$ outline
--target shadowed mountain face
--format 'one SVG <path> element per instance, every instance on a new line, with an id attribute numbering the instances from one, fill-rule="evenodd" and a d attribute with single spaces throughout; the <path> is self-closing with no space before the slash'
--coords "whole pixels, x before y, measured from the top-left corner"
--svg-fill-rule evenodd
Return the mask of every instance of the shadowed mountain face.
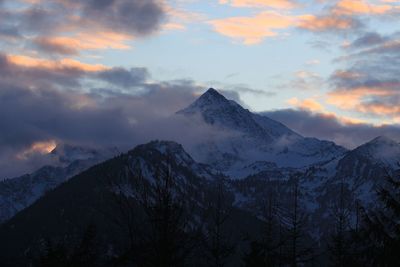
<path id="1" fill-rule="evenodd" d="M 48 191 L 53 189 L 73 176 L 98 163 L 106 159 L 113 154 L 109 151 L 98 151 L 91 149 L 68 145 L 58 145 L 48 156 L 53 165 L 44 166 L 35 172 L 11 179 L 0 181 L 0 223 L 10 218 L 19 211 L 29 206 Z"/>
<path id="2" fill-rule="evenodd" d="M 23 266 L 29 261 L 29 257 L 37 255 L 41 243 L 48 238 L 55 240 L 61 240 L 72 233 L 79 234 L 87 225 L 96 224 L 101 239 L 107 240 L 109 248 L 116 252 L 124 247 L 128 241 L 128 232 L 125 228 L 130 225 L 123 215 L 132 212 L 135 217 L 135 226 L 142 232 L 146 232 L 147 223 L 143 223 L 143 207 L 140 203 L 144 200 L 142 188 L 149 188 L 145 198 L 156 201 L 160 174 L 167 171 L 172 178 L 171 183 L 172 196 L 186 205 L 191 210 L 185 210 L 185 214 L 193 227 L 201 223 L 198 218 L 202 218 L 209 199 L 212 186 L 217 180 L 224 178 L 205 165 L 197 163 L 183 150 L 182 145 L 172 142 L 156 141 L 138 147 L 128 152 L 89 169 L 74 177 L 46 194 L 31 206 L 18 214 L 0 227 L 0 261 L 3 266 Z M 247 225 L 257 225 L 257 219 L 244 211 L 236 210 L 233 215 L 231 225 L 236 229 L 244 230 Z M 120 199 L 127 200 L 131 203 L 127 206 L 121 204 Z M 232 201 L 234 197 L 232 193 L 227 193 L 226 198 Z M 233 234 L 237 240 L 241 239 L 238 232 Z"/>
<path id="3" fill-rule="evenodd" d="M 44 239 L 49 238 L 59 240 L 72 233 L 78 233 L 86 226 L 93 223 L 97 225 L 102 239 L 107 240 L 112 250 L 120 251 L 127 241 L 125 232 L 118 228 L 112 220 L 120 217 L 114 196 L 125 196 L 132 205 L 135 214 L 142 214 L 144 210 L 140 206 L 143 185 L 140 181 L 150 188 L 157 188 L 157 177 L 166 170 L 173 176 L 173 195 L 182 197 L 190 208 L 185 214 L 192 228 L 201 224 L 202 215 L 210 201 L 210 194 L 216 182 L 224 179 L 226 187 L 226 196 L 234 211 L 229 224 L 234 229 L 233 240 L 241 245 L 243 237 L 237 233 L 248 233 L 252 235 L 259 225 L 259 219 L 263 218 L 266 200 L 273 198 L 280 203 L 280 210 L 287 214 L 291 209 L 293 186 L 297 184 L 299 209 L 306 214 L 305 235 L 317 242 L 323 242 L 329 237 L 333 222 L 331 208 L 337 201 L 341 191 L 352 192 L 352 203 L 360 202 L 371 208 L 379 208 L 376 199 L 376 189 L 382 185 L 383 177 L 396 171 L 400 160 L 400 144 L 385 137 L 379 137 L 351 151 L 345 149 L 330 142 L 301 136 L 280 123 L 267 117 L 252 113 L 233 101 L 228 100 L 214 89 L 210 89 L 187 108 L 177 112 L 176 116 L 201 118 L 222 136 L 211 136 L 207 141 L 199 143 L 188 154 L 179 143 L 164 141 L 156 141 L 141 145 L 126 153 L 97 165 L 106 155 L 96 151 L 70 147 L 60 147 L 51 153 L 63 164 L 56 166 L 46 166 L 34 173 L 0 183 L 0 220 L 10 219 L 0 227 L 0 262 L 13 266 L 26 263 L 29 255 L 36 253 Z M 355 220 L 355 213 L 351 212 L 349 220 Z M 354 211 L 355 207 L 348 205 Z"/>
<path id="4" fill-rule="evenodd" d="M 364 205 L 374 205 L 376 199 L 370 195 L 379 190 L 386 177 L 393 174 L 393 171 L 400 168 L 400 144 L 386 137 L 380 136 L 360 146 L 346 154 L 338 163 L 337 168 L 336 166 L 337 171 L 333 179 L 339 181 L 343 179 L 353 191 L 355 191 Z"/>

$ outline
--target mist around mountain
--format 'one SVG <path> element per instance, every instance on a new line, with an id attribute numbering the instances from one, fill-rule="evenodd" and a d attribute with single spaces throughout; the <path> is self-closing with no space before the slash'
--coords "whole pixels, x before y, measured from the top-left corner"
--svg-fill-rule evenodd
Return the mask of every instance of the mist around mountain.
<path id="1" fill-rule="evenodd" d="M 386 137 L 378 137 L 352 150 L 348 150 L 331 142 L 300 135 L 279 122 L 251 112 L 212 88 L 193 103 L 172 116 L 190 128 L 193 122 L 202 121 L 202 129 L 212 129 L 201 133 L 201 138 L 193 138 L 191 129 L 177 128 L 190 141 L 182 145 L 172 141 L 153 141 L 111 158 L 106 152 L 65 145 L 57 148 L 49 155 L 57 158 L 58 165 L 44 167 L 33 173 L 1 182 L 0 191 L 0 262 L 5 266 L 236 266 L 396 266 L 397 256 L 387 251 L 395 251 L 400 241 L 397 229 L 400 206 L 397 176 L 399 172 L 400 144 Z"/>

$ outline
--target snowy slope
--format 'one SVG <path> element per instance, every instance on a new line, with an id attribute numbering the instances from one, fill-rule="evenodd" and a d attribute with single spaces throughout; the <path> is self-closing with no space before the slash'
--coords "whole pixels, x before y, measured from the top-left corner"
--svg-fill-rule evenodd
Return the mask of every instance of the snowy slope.
<path id="1" fill-rule="evenodd" d="M 210 89 L 189 107 L 178 113 L 187 116 L 201 116 L 205 122 L 232 133 L 229 138 L 212 140 L 198 146 L 198 150 L 192 152 L 199 160 L 207 163 L 222 171 L 233 179 L 231 188 L 236 198 L 235 203 L 240 207 L 257 214 L 259 206 L 273 190 L 278 195 L 289 197 L 293 179 L 298 179 L 300 188 L 300 201 L 303 210 L 310 214 L 310 232 L 316 237 L 329 234 L 322 230 L 331 222 L 330 211 L 337 199 L 341 181 L 344 181 L 347 192 L 352 192 L 353 204 L 357 201 L 366 205 L 373 205 L 376 201 L 376 190 L 382 183 L 385 174 L 399 168 L 398 163 L 400 159 L 400 145 L 394 141 L 384 137 L 379 137 L 351 151 L 346 150 L 332 142 L 319 140 L 315 138 L 306 138 L 288 128 L 284 125 L 267 117 L 252 113 L 231 100 L 226 99 L 214 89 Z"/>
<path id="2" fill-rule="evenodd" d="M 380 136 L 362 145 L 351 151 L 338 162 L 335 175 L 332 180 L 335 182 L 344 180 L 348 186 L 364 204 L 372 204 L 376 201 L 375 194 L 376 190 L 381 186 L 384 181 L 386 176 L 391 174 L 400 168 L 399 164 L 400 160 L 400 144 L 386 137 Z"/>
<path id="3" fill-rule="evenodd" d="M 345 149 L 331 142 L 301 136 L 284 125 L 267 117 L 252 113 L 235 102 L 226 98 L 213 89 L 209 90 L 188 107 L 178 112 L 177 116 L 198 117 L 221 134 L 223 138 L 213 135 L 206 142 L 202 141 L 188 153 L 178 143 L 163 141 L 155 141 L 137 147 L 128 153 L 130 166 L 139 166 L 145 176 L 150 182 L 154 181 L 157 165 L 165 155 L 172 158 L 177 170 L 176 177 L 182 190 L 189 188 L 197 193 L 206 190 L 208 181 L 212 181 L 221 176 L 220 172 L 229 177 L 228 182 L 236 207 L 250 212 L 258 216 L 266 197 L 272 194 L 279 196 L 283 206 L 290 204 L 292 186 L 296 179 L 299 183 L 301 208 L 309 214 L 310 232 L 317 239 L 326 234 L 323 229 L 332 221 L 330 211 L 337 198 L 341 183 L 345 184 L 346 192 L 352 192 L 353 202 L 359 201 L 366 205 L 373 205 L 376 201 L 376 189 L 381 185 L 385 175 L 399 169 L 400 153 L 400 144 L 385 137 L 379 137 L 351 151 Z M 59 164 L 42 168 L 34 173 L 0 183 L 0 222 L 10 217 L 20 210 L 30 205 L 47 191 L 57 186 L 76 174 L 106 158 L 105 154 L 95 150 L 65 145 L 57 147 L 49 156 L 54 157 Z"/>
<path id="4" fill-rule="evenodd" d="M 198 145 L 197 150 L 191 151 L 195 158 L 202 162 L 209 164 L 231 176 L 245 177 L 242 169 L 254 162 L 261 161 L 266 161 L 275 163 L 280 167 L 294 167 L 299 168 L 309 166 L 319 162 L 328 161 L 341 156 L 347 150 L 331 142 L 323 141 L 313 138 L 304 138 L 299 134 L 291 130 L 284 125 L 267 117 L 252 113 L 235 102 L 227 99 L 215 90 L 211 88 L 188 107 L 176 113 L 189 117 L 192 116 L 198 116 L 204 119 L 205 122 L 213 126 L 226 136 L 222 141 L 220 138 L 211 139 L 204 143 Z"/>
<path id="5" fill-rule="evenodd" d="M 223 129 L 237 131 L 243 134 L 247 137 L 258 138 L 267 143 L 272 142 L 273 137 L 261 126 L 253 119 L 253 115 L 250 111 L 243 109 L 240 105 L 233 101 L 228 100 L 214 89 L 211 88 L 188 107 L 182 110 L 177 112 L 177 114 L 182 114 L 188 116 L 200 114 L 206 123 L 220 127 Z"/>

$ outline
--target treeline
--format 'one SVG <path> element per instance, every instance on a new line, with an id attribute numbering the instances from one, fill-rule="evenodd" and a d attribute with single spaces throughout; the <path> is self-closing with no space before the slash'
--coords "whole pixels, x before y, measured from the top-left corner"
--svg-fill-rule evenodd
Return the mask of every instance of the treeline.
<path id="1" fill-rule="evenodd" d="M 104 234 L 97 231 L 95 225 L 89 225 L 81 234 L 59 240 L 45 240 L 41 246 L 40 253 L 32 257 L 32 265 L 37 267 L 62 266 L 117 266 L 162 267 L 205 266 L 215 267 L 234 266 L 252 267 L 271 266 L 339 266 L 400 266 L 400 180 L 396 177 L 387 176 L 387 182 L 378 191 L 380 209 L 370 210 L 356 202 L 350 191 L 346 188 L 344 179 L 339 182 L 336 194 L 336 200 L 330 208 L 330 235 L 317 242 L 309 233 L 310 214 L 305 213 L 300 204 L 299 176 L 295 176 L 290 180 L 287 201 L 283 204 L 278 193 L 272 189 L 264 194 L 258 218 L 238 230 L 237 225 L 241 223 L 243 214 L 234 205 L 234 198 L 228 189 L 229 184 L 223 178 L 213 182 L 203 194 L 187 188 L 173 175 L 168 165 L 158 169 L 153 179 L 145 179 L 139 169 L 127 167 L 120 177 L 110 177 L 108 186 L 112 193 L 113 213 L 108 216 L 121 238 L 119 244 L 112 244 L 104 238 Z"/>
<path id="2" fill-rule="evenodd" d="M 144 178 L 139 168 L 131 168 L 126 163 L 126 168 L 119 177 L 109 177 L 107 185 L 111 194 L 111 207 L 107 216 L 112 229 L 118 229 L 116 234 L 122 238 L 115 237 L 119 242 L 105 240 L 103 234 L 97 231 L 95 225 L 90 225 L 80 235 L 74 234 L 54 240 L 44 240 L 39 251 L 39 255 L 30 255 L 33 266 L 59 266 L 63 267 L 82 266 L 161 266 L 165 267 L 196 266 L 230 266 L 229 260 L 236 252 L 235 238 L 232 238 L 233 230 L 229 230 L 228 224 L 234 225 L 230 221 L 233 208 L 233 197 L 226 191 L 226 181 L 222 178 L 209 186 L 209 188 L 203 195 L 199 195 L 200 191 L 183 184 L 179 184 L 177 177 L 173 176 L 168 165 L 159 168 L 152 179 Z M 201 204 L 196 200 L 202 199 Z"/>

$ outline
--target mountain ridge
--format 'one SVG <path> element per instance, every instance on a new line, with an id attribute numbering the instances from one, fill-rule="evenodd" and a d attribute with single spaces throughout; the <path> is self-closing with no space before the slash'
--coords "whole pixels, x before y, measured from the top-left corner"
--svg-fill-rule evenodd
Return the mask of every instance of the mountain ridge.
<path id="1" fill-rule="evenodd" d="M 70 216 L 89 219 L 83 212 L 93 212 L 94 206 L 100 198 L 96 190 L 106 194 L 110 193 L 107 182 L 128 181 L 120 177 L 131 170 L 138 170 L 143 179 L 153 187 L 156 183 L 157 172 L 161 169 L 171 169 L 176 179 L 176 191 L 184 192 L 196 208 L 206 206 L 207 194 L 213 182 L 222 180 L 226 183 L 227 193 L 236 211 L 244 212 L 246 220 L 257 220 L 263 216 L 262 210 L 267 196 L 279 197 L 280 205 L 287 210 L 290 206 L 293 184 L 298 182 L 299 194 L 299 209 L 310 215 L 307 220 L 307 233 L 318 242 L 329 237 L 329 225 L 333 224 L 329 211 L 330 207 L 337 199 L 342 185 L 346 192 L 351 192 L 355 202 L 359 201 L 369 208 L 379 208 L 376 204 L 376 189 L 381 186 L 387 173 L 395 173 L 399 168 L 397 159 L 400 159 L 400 144 L 386 137 L 378 137 L 352 150 L 347 150 L 331 142 L 301 136 L 277 121 L 250 112 L 235 102 L 228 100 L 214 89 L 210 89 L 186 109 L 177 112 L 176 115 L 210 117 L 204 121 L 219 130 L 240 133 L 235 135 L 226 135 L 227 139 L 211 139 L 204 143 L 200 143 L 190 153 L 180 144 L 173 141 L 156 140 L 145 144 L 139 145 L 125 153 L 107 160 L 101 159 L 85 162 L 84 155 L 91 157 L 102 155 L 96 151 L 76 149 L 65 147 L 51 152 L 67 165 L 63 167 L 48 166 L 40 169 L 35 173 L 11 180 L 18 186 L 24 183 L 46 188 L 38 192 L 30 203 L 12 197 L 12 188 L 0 182 L 0 209 L 4 210 L 15 205 L 20 205 L 18 209 L 11 210 L 4 220 L 9 218 L 0 228 L 0 232 L 11 238 L 18 236 L 23 239 L 17 231 L 27 227 L 26 223 L 32 220 L 40 233 L 45 225 L 57 232 L 57 224 L 62 224 L 65 231 Z M 53 212 L 45 216 L 51 216 L 52 220 L 46 223 L 42 217 L 48 211 L 43 207 L 47 207 Z M 33 228 L 28 238 L 36 241 L 42 237 L 36 235 Z M 61 214 L 60 209 L 68 210 L 67 215 Z M 128 193 L 129 198 L 131 191 L 118 189 Z M 71 156 L 70 160 L 64 158 L 67 154 Z M 252 134 L 250 129 L 255 129 L 256 133 Z M 99 182 L 99 176 L 106 180 Z M 20 196 L 24 197 L 25 192 L 21 192 Z M 238 118 L 243 121 L 236 124 Z M 205 152 L 202 158 L 199 152 Z M 49 199 L 58 199 L 53 203 Z M 229 107 L 225 112 L 222 107 Z M 137 178 L 134 174 L 129 179 Z M 83 154 L 75 153 L 83 150 Z M 74 201 L 74 196 L 80 198 Z M 68 206 L 77 201 L 74 206 Z M 70 176 L 65 174 L 71 172 Z"/>

